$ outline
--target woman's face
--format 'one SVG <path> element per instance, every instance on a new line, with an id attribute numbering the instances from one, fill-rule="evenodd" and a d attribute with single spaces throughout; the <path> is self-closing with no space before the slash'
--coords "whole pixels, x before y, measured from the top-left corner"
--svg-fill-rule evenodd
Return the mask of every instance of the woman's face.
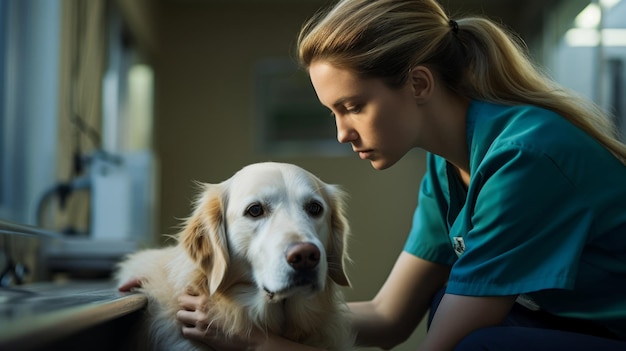
<path id="1" fill-rule="evenodd" d="M 390 167 L 403 157 L 412 148 L 418 146 L 419 135 L 422 130 L 420 113 L 413 95 L 413 89 L 409 83 L 397 89 L 391 89 L 380 79 L 362 79 L 346 69 L 339 69 L 323 61 L 315 61 L 308 67 L 311 80 L 320 102 L 331 110 L 336 122 L 338 141 L 342 143 L 351 143 L 353 150 L 358 153 L 361 159 L 368 159 L 374 168 L 381 170 Z"/>

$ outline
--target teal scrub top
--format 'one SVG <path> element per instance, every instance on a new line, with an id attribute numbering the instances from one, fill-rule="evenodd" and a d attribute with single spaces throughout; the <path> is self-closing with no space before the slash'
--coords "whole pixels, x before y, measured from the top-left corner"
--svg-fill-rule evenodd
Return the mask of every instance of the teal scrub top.
<path id="1" fill-rule="evenodd" d="M 607 327 L 622 337 L 626 337 L 626 167 L 594 139 L 562 117 L 548 110 L 533 106 L 504 106 L 473 100 L 467 112 L 467 139 L 470 156 L 470 185 L 466 188 L 451 165 L 444 158 L 431 154 L 427 155 L 427 171 L 422 181 L 412 228 L 403 250 L 423 259 L 452 266 L 446 293 L 473 296 L 523 295 L 544 310 L 557 315 L 593 320 Z"/>

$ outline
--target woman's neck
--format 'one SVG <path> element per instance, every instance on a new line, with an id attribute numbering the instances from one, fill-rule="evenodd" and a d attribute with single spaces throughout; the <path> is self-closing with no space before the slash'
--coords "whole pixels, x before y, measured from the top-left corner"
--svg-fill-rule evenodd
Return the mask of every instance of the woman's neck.
<path id="1" fill-rule="evenodd" d="M 442 94 L 431 102 L 431 106 L 429 107 L 430 121 L 433 127 L 432 131 L 433 135 L 425 149 L 444 158 L 460 170 L 461 179 L 469 178 L 470 169 L 466 130 L 466 117 L 470 102 L 469 98 L 462 97 L 448 93 L 449 94 Z"/>

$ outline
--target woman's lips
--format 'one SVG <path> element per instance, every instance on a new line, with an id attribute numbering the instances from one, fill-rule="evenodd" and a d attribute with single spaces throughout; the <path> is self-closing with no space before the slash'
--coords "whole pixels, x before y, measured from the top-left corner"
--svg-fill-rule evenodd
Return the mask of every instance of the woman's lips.
<path id="1" fill-rule="evenodd" d="M 358 154 L 361 159 L 368 159 L 370 156 L 372 152 L 371 150 L 364 150 L 360 151 L 357 151 Z"/>

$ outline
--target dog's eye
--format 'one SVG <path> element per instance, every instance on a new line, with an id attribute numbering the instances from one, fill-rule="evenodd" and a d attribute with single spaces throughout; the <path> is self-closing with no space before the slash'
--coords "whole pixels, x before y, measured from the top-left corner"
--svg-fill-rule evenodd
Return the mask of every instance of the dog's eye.
<path id="1" fill-rule="evenodd" d="M 305 209 L 308 214 L 314 217 L 317 217 L 321 215 L 323 211 L 323 207 L 322 206 L 319 202 L 315 201 L 312 201 L 305 205 Z"/>
<path id="2" fill-rule="evenodd" d="M 255 203 L 253 203 L 246 209 L 245 214 L 251 217 L 258 217 L 264 214 L 264 210 L 261 204 Z"/>

